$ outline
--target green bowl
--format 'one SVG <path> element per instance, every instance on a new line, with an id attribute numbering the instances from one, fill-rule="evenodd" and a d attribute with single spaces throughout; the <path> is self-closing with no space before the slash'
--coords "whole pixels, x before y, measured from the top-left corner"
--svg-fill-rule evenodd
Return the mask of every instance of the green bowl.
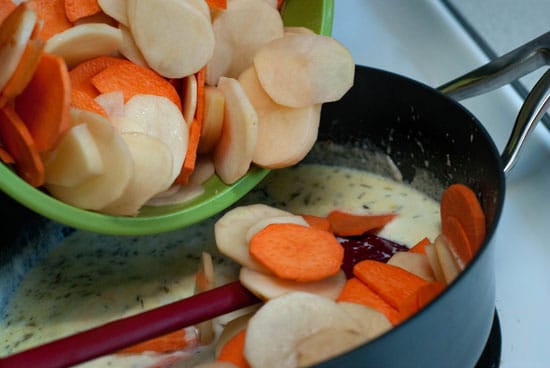
<path id="1" fill-rule="evenodd" d="M 234 203 L 252 189 L 268 174 L 269 170 L 252 167 L 247 175 L 232 185 L 226 185 L 216 176 L 208 180 L 205 186 L 205 193 L 191 201 L 184 204 L 159 207 L 144 207 L 139 215 L 135 217 L 127 217 L 106 215 L 95 212 L 80 209 L 61 202 L 40 189 L 32 187 L 23 180 L 8 166 L 0 163 L 0 189 L 18 202 L 39 214 L 57 222 L 79 229 L 114 235 L 142 235 L 159 233 L 178 229 L 203 220 L 214 215 Z M 330 35 L 332 30 L 334 4 L 334 0 L 286 0 L 283 10 L 283 18 L 286 26 L 304 26 L 322 35 Z"/>

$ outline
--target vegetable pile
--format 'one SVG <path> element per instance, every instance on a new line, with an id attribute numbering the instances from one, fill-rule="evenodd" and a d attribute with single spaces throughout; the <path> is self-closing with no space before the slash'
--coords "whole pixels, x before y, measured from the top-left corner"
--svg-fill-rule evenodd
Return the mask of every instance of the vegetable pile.
<path id="1" fill-rule="evenodd" d="M 453 184 L 444 191 L 440 204 L 441 223 L 446 225 L 452 219 L 453 226 L 442 226 L 440 235 L 432 241 L 426 237 L 410 248 L 378 238 L 376 233 L 400 214 L 396 213 L 362 215 L 334 210 L 326 216 L 298 215 L 262 204 L 255 204 L 233 208 L 215 223 L 215 235 L 217 246 L 222 253 L 241 265 L 239 282 L 264 302 L 251 310 L 241 311 L 240 316 L 229 321 L 216 341 L 211 328 L 199 328 L 199 336 L 206 332 L 205 344 L 216 343 L 216 361 L 200 367 L 297 367 L 308 366 L 330 358 L 365 343 L 402 323 L 419 311 L 445 290 L 468 264 L 479 249 L 485 238 L 485 217 L 475 193 L 465 185 Z M 197 279 L 197 292 L 213 288 L 213 261 L 204 253 Z M 180 350 L 199 345 L 197 336 L 193 342 L 183 339 L 188 334 L 176 335 Z M 161 348 L 166 345 L 166 336 L 149 342 L 147 346 L 158 352 L 167 352 Z"/>
<path id="2" fill-rule="evenodd" d="M 236 0 L 125 0 L 29 0 L 17 5 L 8 0 L 0 2 L 0 157 L 33 187 L 42 187 L 59 200 L 80 208 L 116 215 L 136 216 L 142 206 L 184 202 L 202 193 L 202 184 L 215 173 L 227 184 L 233 184 L 247 173 L 251 165 L 277 169 L 294 165 L 308 153 L 316 140 L 322 103 L 338 100 L 353 85 L 354 63 L 349 51 L 332 38 L 317 35 L 305 28 L 284 28 L 279 11 L 280 1 Z"/>

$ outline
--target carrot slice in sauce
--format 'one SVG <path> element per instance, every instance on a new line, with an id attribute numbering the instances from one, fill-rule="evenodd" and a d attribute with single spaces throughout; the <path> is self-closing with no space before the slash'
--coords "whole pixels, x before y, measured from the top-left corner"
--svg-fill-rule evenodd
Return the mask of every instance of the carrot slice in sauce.
<path id="1" fill-rule="evenodd" d="M 310 215 L 302 214 L 304 215 L 301 215 L 310 226 L 315 228 L 321 230 L 332 232 L 332 228 L 330 222 L 327 218 L 318 216 Z"/>
<path id="2" fill-rule="evenodd" d="M 4 20 L 16 7 L 16 5 L 10 0 L 0 0 L 0 23 L 4 21 Z"/>
<path id="3" fill-rule="evenodd" d="M 66 16 L 69 21 L 74 22 L 82 18 L 97 14 L 101 11 L 101 9 L 97 1 L 98 0 L 64 0 L 65 12 Z"/>
<path id="4" fill-rule="evenodd" d="M 330 212 L 327 217 L 335 234 L 341 236 L 357 236 L 372 230 L 381 228 L 395 218 L 396 214 L 366 215 L 362 215 L 344 212 L 339 210 L 335 210 Z"/>
<path id="5" fill-rule="evenodd" d="M 56 34 L 64 31 L 72 27 L 73 25 L 66 16 L 65 9 L 64 0 L 29 0 L 27 3 L 30 9 L 34 10 L 37 13 L 38 19 L 43 20 L 43 25 L 39 35 L 42 39 L 46 40 Z"/>
<path id="6" fill-rule="evenodd" d="M 425 249 L 426 245 L 430 244 L 431 242 L 429 238 L 425 237 L 408 250 L 410 251 L 408 252 L 412 252 L 426 254 L 426 250 Z"/>
<path id="7" fill-rule="evenodd" d="M 288 223 L 275 223 L 267 226 L 254 235 L 250 242 L 249 251 L 252 257 L 258 261 L 280 278 L 299 281 L 316 281 L 334 275 L 339 272 L 345 251 L 333 234 L 310 227 Z"/>
<path id="8" fill-rule="evenodd" d="M 216 360 L 219 361 L 232 363 L 233 364 L 240 368 L 246 368 L 250 367 L 244 355 L 244 349 L 246 337 L 246 329 L 243 329 L 236 334 L 224 344 Z"/>
<path id="9" fill-rule="evenodd" d="M 185 328 L 171 333 L 134 345 L 118 351 L 118 353 L 124 354 L 150 352 L 164 353 L 183 349 L 189 346 L 189 342 L 187 338 Z"/>

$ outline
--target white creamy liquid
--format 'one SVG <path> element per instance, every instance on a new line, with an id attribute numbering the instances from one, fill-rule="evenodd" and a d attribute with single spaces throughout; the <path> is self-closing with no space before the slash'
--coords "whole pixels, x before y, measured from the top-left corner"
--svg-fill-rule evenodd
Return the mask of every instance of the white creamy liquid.
<path id="1" fill-rule="evenodd" d="M 113 237 L 77 231 L 56 247 L 28 273 L 7 306 L 0 323 L 0 355 L 6 355 L 119 318 L 127 316 L 192 295 L 199 256 L 203 250 L 213 254 L 218 286 L 237 278 L 237 266 L 216 252 L 213 233 L 214 218 L 200 224 L 167 234 L 133 238 Z M 407 186 L 376 175 L 352 169 L 315 165 L 305 165 L 282 170 L 275 170 L 259 188 L 242 200 L 241 204 L 263 202 L 300 214 L 326 215 L 333 209 L 362 213 L 398 213 L 397 217 L 378 234 L 410 247 L 423 238 L 428 237 L 433 240 L 440 232 L 439 205 L 436 201 Z M 124 358 L 117 356 L 108 356 L 82 366 L 147 367 L 159 360 L 153 355 L 141 360 L 139 356 Z M 192 361 L 203 360 L 194 356 Z"/>

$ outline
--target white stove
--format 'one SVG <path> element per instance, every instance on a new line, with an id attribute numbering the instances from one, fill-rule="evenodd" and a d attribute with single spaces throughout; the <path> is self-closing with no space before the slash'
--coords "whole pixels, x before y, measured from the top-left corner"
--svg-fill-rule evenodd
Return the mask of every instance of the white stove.
<path id="1" fill-rule="evenodd" d="M 495 238 L 497 250 L 496 261 L 496 301 L 501 327 L 502 339 L 501 368 L 550 367 L 550 360 L 547 356 L 550 346 L 550 315 L 548 311 L 550 304 L 550 244 L 545 227 L 550 226 L 550 206 L 547 198 L 550 187 L 550 131 L 539 123 L 521 155 L 519 162 L 507 178 L 507 189 L 504 209 Z M 405 75 L 435 87 L 487 62 L 488 58 L 444 4 L 439 1 L 377 0 L 336 0 L 333 36 L 350 49 L 357 64 L 375 67 Z M 462 102 L 484 125 L 500 150 L 504 147 L 523 99 L 510 86 Z"/>

